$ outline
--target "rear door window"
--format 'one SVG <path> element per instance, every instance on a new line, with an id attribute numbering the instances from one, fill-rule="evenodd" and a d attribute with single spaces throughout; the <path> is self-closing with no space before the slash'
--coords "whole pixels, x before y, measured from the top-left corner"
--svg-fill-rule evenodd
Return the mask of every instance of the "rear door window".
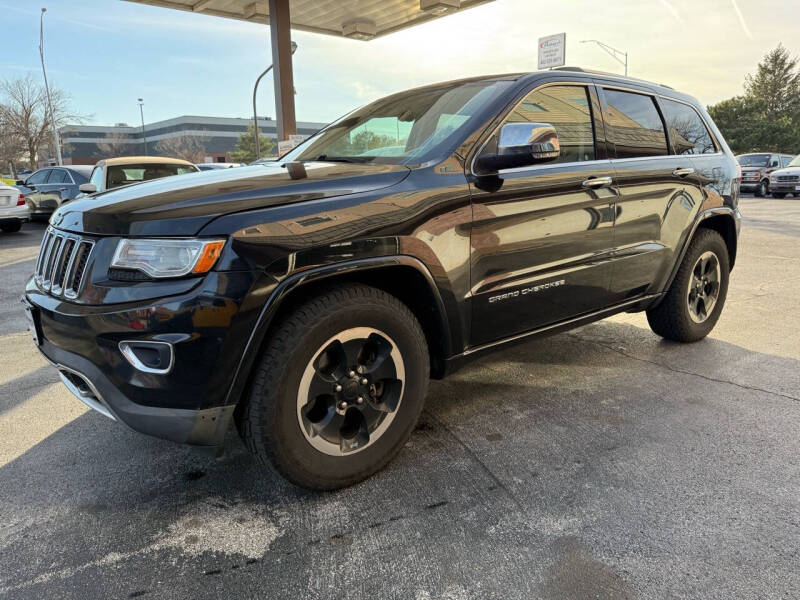
<path id="1" fill-rule="evenodd" d="M 674 154 L 678 155 L 697 154 L 711 154 L 717 151 L 710 133 L 697 112 L 690 106 L 683 103 L 667 99 L 661 99 L 661 104 Z"/>
<path id="2" fill-rule="evenodd" d="M 617 159 L 657 156 L 664 156 L 668 154 L 667 140 L 663 123 L 653 97 L 649 95 L 615 90 L 605 89 L 604 93 L 608 107 L 607 122 L 607 131 L 609 139 L 615 146 Z"/>
<path id="3" fill-rule="evenodd" d="M 63 183 L 67 181 L 68 179 L 66 171 L 62 169 L 52 169 L 47 181 L 48 184 L 54 184 Z"/>

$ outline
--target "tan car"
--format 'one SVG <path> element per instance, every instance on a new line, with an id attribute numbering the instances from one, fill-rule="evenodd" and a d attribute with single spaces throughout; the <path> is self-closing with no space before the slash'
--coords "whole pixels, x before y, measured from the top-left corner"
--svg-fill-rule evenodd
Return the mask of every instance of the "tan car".
<path id="1" fill-rule="evenodd" d="M 101 192 L 131 184 L 176 175 L 199 172 L 198 168 L 193 164 L 185 160 L 161 157 L 123 157 L 101 160 L 95 166 L 87 183 L 80 186 L 80 191 L 85 194 Z"/>

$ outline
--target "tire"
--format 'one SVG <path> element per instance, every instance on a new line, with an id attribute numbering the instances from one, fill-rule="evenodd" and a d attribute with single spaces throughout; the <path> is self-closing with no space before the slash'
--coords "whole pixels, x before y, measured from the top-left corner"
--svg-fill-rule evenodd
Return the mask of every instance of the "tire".
<path id="1" fill-rule="evenodd" d="M 346 284 L 329 288 L 288 314 L 271 333 L 256 367 L 246 404 L 237 411 L 237 427 L 248 449 L 264 464 L 270 464 L 289 481 L 304 488 L 326 490 L 349 486 L 370 476 L 385 466 L 402 448 L 412 433 L 423 407 L 429 379 L 429 359 L 426 338 L 418 321 L 406 305 L 386 292 L 362 284 Z M 377 418 L 379 424 L 366 425 L 368 418 Z M 354 378 L 352 361 L 360 365 Z M 316 436 L 309 433 L 316 428 L 321 430 Z M 381 373 L 388 374 L 388 378 L 379 380 Z M 361 385 L 374 375 L 376 380 Z"/>
<path id="2" fill-rule="evenodd" d="M 769 195 L 769 184 L 767 180 L 762 180 L 759 184 L 755 191 L 755 197 L 765 197 Z"/>
<path id="3" fill-rule="evenodd" d="M 783 193 L 773 192 L 771 194 L 774 199 L 784 199 L 787 195 L 787 193 Z"/>
<path id="4" fill-rule="evenodd" d="M 0 230 L 7 233 L 14 233 L 20 231 L 22 225 L 22 221 L 16 220 L 18 221 L 13 221 L 5 222 L 0 224 Z"/>
<path id="5" fill-rule="evenodd" d="M 700 227 L 695 235 L 685 255 L 674 280 L 662 301 L 654 308 L 647 310 L 647 318 L 652 331 L 664 338 L 680 342 L 695 342 L 705 337 L 714 327 L 722 311 L 727 293 L 729 278 L 729 258 L 726 244 L 718 232 Z M 697 322 L 698 315 L 691 309 L 692 305 L 699 310 L 700 305 L 707 306 L 704 302 L 698 300 L 697 287 L 693 291 L 689 289 L 691 283 L 696 283 L 694 276 L 701 257 L 707 257 L 713 255 L 719 267 L 717 284 L 709 283 L 700 286 L 704 293 L 716 287 L 716 297 L 710 310 L 704 310 L 706 314 L 701 322 Z M 711 275 L 709 270 L 708 281 L 712 280 L 715 275 Z"/>

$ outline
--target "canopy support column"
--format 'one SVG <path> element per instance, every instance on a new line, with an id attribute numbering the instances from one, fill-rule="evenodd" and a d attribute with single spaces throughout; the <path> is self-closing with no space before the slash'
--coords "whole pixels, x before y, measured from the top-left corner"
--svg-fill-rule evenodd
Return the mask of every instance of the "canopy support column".
<path id="1" fill-rule="evenodd" d="M 293 77 L 290 26 L 290 13 L 289 0 L 269 0 L 269 15 L 271 38 L 272 56 L 274 68 L 274 82 L 277 129 L 277 137 L 279 141 L 287 140 L 290 135 L 296 134 L 296 124 Z"/>

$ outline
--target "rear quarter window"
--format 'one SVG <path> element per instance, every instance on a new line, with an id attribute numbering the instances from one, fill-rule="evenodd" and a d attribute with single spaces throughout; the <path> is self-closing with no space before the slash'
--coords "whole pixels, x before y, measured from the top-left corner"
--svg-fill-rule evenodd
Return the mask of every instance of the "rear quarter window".
<path id="1" fill-rule="evenodd" d="M 711 154 L 717 151 L 712 137 L 705 124 L 695 109 L 683 103 L 667 99 L 661 99 L 661 103 L 664 117 L 674 153 L 679 155 L 694 154 Z"/>

